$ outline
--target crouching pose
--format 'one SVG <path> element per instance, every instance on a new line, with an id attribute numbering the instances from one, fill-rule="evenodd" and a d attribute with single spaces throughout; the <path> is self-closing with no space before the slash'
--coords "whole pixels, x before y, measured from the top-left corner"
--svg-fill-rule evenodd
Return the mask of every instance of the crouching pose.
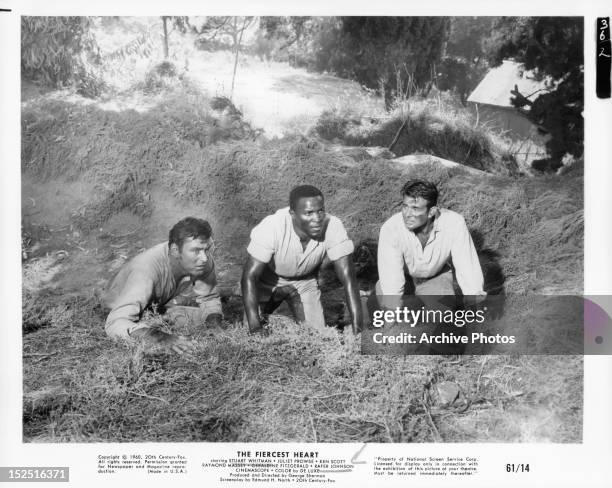
<path id="1" fill-rule="evenodd" d="M 171 229 L 168 242 L 161 243 L 141 253 L 128 262 L 111 281 L 105 293 L 104 302 L 110 310 L 105 326 L 107 334 L 114 338 L 141 338 L 151 344 L 159 345 L 178 354 L 192 350 L 194 343 L 182 336 L 168 333 L 155 328 L 141 318 L 145 309 L 155 304 L 165 308 L 169 319 L 175 323 L 187 320 L 210 325 L 220 325 L 222 318 L 221 303 L 217 288 L 215 269 L 212 253 L 214 246 L 211 227 L 207 221 L 187 216 Z"/>
<path id="2" fill-rule="evenodd" d="M 295 187 L 290 193 L 288 206 L 265 218 L 251 232 L 247 261 L 244 267 L 241 284 L 245 311 L 245 320 L 251 333 L 265 332 L 265 320 L 284 300 L 288 303 L 296 321 L 321 330 L 326 327 L 317 278 L 319 268 L 326 257 L 333 262 L 338 277 L 344 286 L 354 334 L 361 332 L 363 318 L 352 260 L 353 245 L 341 221 L 332 215 L 326 214 L 323 195 L 319 189 L 309 185 Z"/>
<path id="3" fill-rule="evenodd" d="M 454 295 L 453 278 L 453 271 L 463 295 L 473 297 L 484 297 L 483 284 L 483 275 L 475 247 L 464 219 L 460 214 L 437 206 L 438 190 L 434 184 L 423 180 L 410 180 L 402 188 L 402 202 L 401 211 L 389 218 L 381 227 L 378 245 L 378 262 L 379 280 L 376 286 L 376 294 L 381 301 L 404 295 Z"/>
<path id="4" fill-rule="evenodd" d="M 464 296 L 464 305 L 474 305 L 486 297 L 483 287 L 483 275 L 475 247 L 463 217 L 456 212 L 437 207 L 438 191 L 433 183 L 421 180 L 410 180 L 403 186 L 401 211 L 390 217 L 381 227 L 378 245 L 378 264 L 379 280 L 375 287 L 376 293 L 370 296 L 368 307 L 371 314 L 378 310 L 393 310 L 401 307 L 416 310 L 422 307 L 429 311 L 445 312 L 456 308 L 454 277 Z M 415 349 L 416 353 L 439 354 L 454 354 L 462 352 L 462 347 L 420 345 Z M 449 326 L 443 323 L 429 324 L 422 322 L 410 325 L 414 333 L 425 331 L 438 335 L 449 330 Z M 454 327 L 453 332 L 459 334 L 465 333 L 465 329 Z"/>

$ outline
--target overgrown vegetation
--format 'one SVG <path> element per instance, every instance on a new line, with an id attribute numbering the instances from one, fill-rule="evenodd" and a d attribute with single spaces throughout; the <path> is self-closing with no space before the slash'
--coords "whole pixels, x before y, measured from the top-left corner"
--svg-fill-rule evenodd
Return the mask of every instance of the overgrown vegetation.
<path id="1" fill-rule="evenodd" d="M 491 35 L 496 17 L 464 17 L 450 17 L 450 31 L 445 53 L 440 62 L 436 78 L 436 86 L 442 91 L 451 90 L 457 94 L 462 104 L 466 106 L 468 97 L 485 75 L 489 67 L 485 53 L 485 45 Z"/>
<path id="2" fill-rule="evenodd" d="M 495 24 L 495 34 L 489 41 L 489 56 L 493 65 L 500 65 L 505 58 L 512 58 L 523 64 L 526 70 L 533 70 L 537 79 L 546 81 L 549 91 L 538 95 L 533 99 L 529 99 L 530 94 L 513 93 L 512 103 L 535 123 L 543 127 L 551 136 L 546 146 L 549 154 L 549 160 L 540 163 L 540 169 L 558 169 L 562 164 L 562 158 L 567 153 L 577 158 L 582 157 L 584 136 L 582 111 L 584 106 L 584 58 L 583 49 L 584 19 L 577 17 L 505 17 L 497 20 Z"/>
<path id="3" fill-rule="evenodd" d="M 439 90 L 455 92 L 462 104 L 466 105 L 468 96 L 490 68 L 500 65 L 505 59 L 512 59 L 522 64 L 526 70 L 533 70 L 536 79 L 547 82 L 549 92 L 533 93 L 509 93 L 515 107 L 551 137 L 546 146 L 549 157 L 536 163 L 536 169 L 547 171 L 558 169 L 566 152 L 578 160 L 583 154 L 583 140 L 583 20 L 575 17 L 402 17 L 265 17 L 260 21 L 265 36 L 257 38 L 254 47 L 256 53 L 319 71 L 325 71 L 356 80 L 383 95 L 388 110 L 399 94 L 427 94 L 434 84 Z"/>
<path id="4" fill-rule="evenodd" d="M 21 30 L 21 71 L 24 78 L 33 80 L 57 87 L 61 87 L 73 84 L 77 87 L 79 93 L 86 96 L 95 96 L 100 95 L 103 85 L 96 75 L 94 65 L 100 61 L 99 52 L 96 41 L 91 31 L 92 20 L 87 17 L 22 17 Z"/>
<path id="5" fill-rule="evenodd" d="M 251 226 L 276 208 L 286 205 L 286 189 L 305 181 L 320 187 L 329 198 L 329 208 L 341 218 L 357 241 L 375 238 L 381 224 L 397 203 L 400 184 L 409 176 L 419 175 L 436 181 L 441 188 L 444 205 L 464 215 L 481 248 L 498 252 L 506 279 L 537 276 L 540 265 L 556 274 L 571 268 L 570 276 L 581 268 L 582 216 L 582 180 L 579 172 L 560 179 L 553 176 L 535 180 L 469 175 L 461 170 L 440 169 L 433 165 L 409 169 L 399 169 L 378 158 L 355 160 L 349 156 L 331 151 L 314 140 L 296 138 L 270 141 L 244 139 L 250 128 L 245 124 L 234 132 L 222 128 L 207 100 L 188 87 L 168 94 L 164 100 L 146 114 L 106 112 L 92 106 L 76 106 L 63 102 L 53 101 L 36 104 L 25 110 L 22 118 L 24 171 L 40 178 L 80 178 L 93 182 L 100 190 L 90 205 L 76 212 L 74 223 L 84 229 L 97 227 L 116 212 L 126 208 L 144 217 L 155 203 L 148 200 L 152 187 L 165 187 L 178 199 L 200 204 L 218 223 L 239 217 L 244 223 L 243 234 L 232 238 L 245 241 Z M 482 164 L 485 144 L 476 140 L 472 149 Z M 445 144 L 454 151 L 462 150 L 461 145 L 447 139 Z M 529 280 L 530 284 L 549 281 L 550 274 L 544 279 Z M 546 254 L 539 252 L 542 246 L 549 246 Z M 450 157 L 456 155 L 442 153 L 437 155 Z M 573 258 L 559 261 L 561 256 Z"/>
<path id="6" fill-rule="evenodd" d="M 389 146 L 393 153 L 399 156 L 417 153 L 430 154 L 494 174 L 507 175 L 516 175 L 519 171 L 516 161 L 505 149 L 497 144 L 485 130 L 474 127 L 467 116 L 447 111 L 440 111 L 433 100 L 413 100 L 401 103 L 388 117 L 382 118 L 362 117 L 348 110 L 335 110 L 327 111 L 322 114 L 313 130 L 315 134 L 329 141 L 338 140 L 345 144 L 359 146 Z"/>
<path id="7" fill-rule="evenodd" d="M 475 442 L 565 442 L 580 439 L 581 357 L 465 357 L 458 366 L 434 356 L 416 357 L 362 356 L 342 350 L 333 331 L 327 338 L 273 316 L 274 335 L 268 339 L 252 338 L 235 322 L 225 330 L 184 329 L 180 332 L 192 334 L 201 343 L 194 358 L 179 358 L 145 353 L 137 347 L 111 347 L 102 330 L 102 314 L 92 319 L 53 323 L 52 334 L 28 334 L 24 354 L 24 436 L 28 441 L 61 442 L 217 442 Z M 462 390 L 462 404 L 450 409 L 442 406 L 436 396 L 436 385 L 443 381 L 455 381 Z M 87 317 L 97 304 L 90 301 L 77 310 L 77 317 Z M 68 341 L 72 346 L 69 354 L 61 352 Z M 559 369 L 569 373 L 559 378 Z M 45 367 L 47 375 L 38 374 Z"/>
<path id="8" fill-rule="evenodd" d="M 319 71 L 328 71 L 342 77 L 354 79 L 370 89 L 379 89 L 388 107 L 399 92 L 404 92 L 409 84 L 415 84 L 426 92 L 430 89 L 435 77 L 435 67 L 442 55 L 444 43 L 448 36 L 450 23 L 448 17 L 319 17 L 315 18 L 293 17 L 288 18 L 270 17 L 262 19 L 262 26 L 269 38 L 281 39 L 284 49 L 293 48 L 295 62 Z"/>
<path id="9" fill-rule="evenodd" d="M 553 17 L 263 17 L 259 19 L 259 30 L 246 46 L 242 39 L 255 17 L 172 17 L 162 16 L 156 25 L 140 28 L 131 39 L 107 52 L 101 52 L 92 30 L 100 25 L 114 27 L 121 22 L 114 18 L 74 17 L 24 17 L 22 21 L 22 74 L 24 78 L 54 87 L 73 86 L 83 96 L 96 97 L 113 92 L 103 73 L 115 70 L 117 62 L 135 54 L 152 58 L 157 38 L 161 33 L 163 62 L 170 62 L 171 43 L 181 43 L 185 39 L 203 50 L 227 49 L 232 51 L 234 62 L 229 99 L 233 98 L 241 51 L 252 53 L 262 58 L 285 61 L 320 72 L 327 72 L 356 81 L 382 95 L 387 110 L 392 110 L 396 99 L 427 95 L 434 86 L 440 90 L 453 92 L 464 106 L 469 94 L 486 73 L 489 66 L 496 66 L 511 57 L 548 84 L 548 92 L 530 94 L 512 93 L 514 106 L 541 129 L 551 136 L 546 145 L 548 157 L 534 163 L 536 170 L 553 171 L 563 166 L 563 157 L 581 158 L 583 151 L 583 58 L 582 39 L 584 27 L 581 19 Z M 156 89 L 167 80 L 152 72 L 145 85 Z M 186 58 L 184 70 L 190 62 Z"/>

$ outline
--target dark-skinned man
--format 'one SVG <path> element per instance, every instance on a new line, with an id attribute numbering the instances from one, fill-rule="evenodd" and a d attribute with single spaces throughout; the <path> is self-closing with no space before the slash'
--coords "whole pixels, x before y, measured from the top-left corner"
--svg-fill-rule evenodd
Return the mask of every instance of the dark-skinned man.
<path id="1" fill-rule="evenodd" d="M 222 315 L 220 298 L 217 289 L 215 267 L 212 255 L 214 248 L 211 227 L 207 221 L 190 216 L 178 222 L 171 230 L 168 242 L 161 243 L 141 253 L 128 262 L 111 281 L 105 293 L 104 302 L 110 310 L 105 326 L 107 334 L 111 337 L 121 339 L 140 339 L 150 345 L 154 345 L 179 354 L 192 351 L 196 343 L 182 336 L 165 332 L 153 327 L 142 318 L 143 312 L 154 304 L 164 307 L 167 311 L 166 316 L 171 322 L 178 323 L 187 320 L 211 326 L 221 325 Z"/>
<path id="2" fill-rule="evenodd" d="M 326 257 L 333 263 L 337 275 L 344 287 L 354 336 L 361 331 L 363 318 L 352 259 L 353 245 L 341 221 L 332 215 L 326 214 L 323 195 L 319 189 L 309 185 L 301 185 L 290 191 L 289 206 L 263 219 L 251 232 L 247 261 L 244 267 L 241 284 L 245 311 L 245 320 L 251 333 L 267 333 L 265 326 L 266 319 L 284 300 L 288 303 L 296 321 L 323 331 L 326 327 L 317 279 L 318 270 Z"/>

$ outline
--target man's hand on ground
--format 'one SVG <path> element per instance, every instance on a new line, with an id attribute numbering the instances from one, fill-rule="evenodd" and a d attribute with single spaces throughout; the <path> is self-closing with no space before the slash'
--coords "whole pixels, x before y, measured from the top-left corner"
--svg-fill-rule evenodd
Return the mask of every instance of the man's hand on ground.
<path id="1" fill-rule="evenodd" d="M 268 326 L 268 321 L 266 317 L 260 317 L 259 322 L 253 327 L 249 327 L 249 335 L 259 335 L 263 337 L 270 336 L 271 332 Z"/>
<path id="2" fill-rule="evenodd" d="M 249 329 L 249 334 L 252 335 L 258 335 L 262 337 L 267 337 L 271 334 L 270 330 L 266 327 L 260 326 L 260 327 L 253 329 Z"/>
<path id="3" fill-rule="evenodd" d="M 185 354 L 190 354 L 194 352 L 197 342 L 189 339 L 183 336 L 168 333 L 157 329 L 147 328 L 135 330 L 131 335 L 134 337 L 142 340 L 148 345 L 154 347 L 160 347 L 166 350 L 180 355 Z"/>

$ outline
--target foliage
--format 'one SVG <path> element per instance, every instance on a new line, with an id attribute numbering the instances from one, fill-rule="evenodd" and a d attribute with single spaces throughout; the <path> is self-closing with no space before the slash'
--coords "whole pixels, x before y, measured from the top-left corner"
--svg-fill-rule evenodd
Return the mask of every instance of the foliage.
<path id="1" fill-rule="evenodd" d="M 153 38 L 150 32 L 147 31 L 138 35 L 138 36 L 132 39 L 117 49 L 107 54 L 103 55 L 103 61 L 112 63 L 115 62 L 122 62 L 131 56 L 148 57 L 152 55 L 154 45 Z"/>
<path id="2" fill-rule="evenodd" d="M 466 106 L 468 96 L 478 83 L 476 80 L 480 78 L 479 74 L 475 76 L 473 71 L 468 63 L 466 59 L 446 56 L 441 61 L 438 70 L 436 81 L 437 88 L 443 91 L 454 90 L 457 94 L 462 104 Z"/>
<path id="3" fill-rule="evenodd" d="M 318 69 L 332 71 L 341 76 L 355 79 L 370 88 L 380 88 L 384 93 L 385 102 L 389 107 L 397 92 L 406 92 L 409 84 L 413 83 L 418 87 L 425 87 L 432 82 L 435 66 L 441 56 L 444 43 L 447 39 L 449 24 L 448 19 L 443 17 L 340 17 L 338 28 L 330 30 L 322 40 L 321 49 L 317 50 L 316 63 Z"/>
<path id="4" fill-rule="evenodd" d="M 182 77 L 178 75 L 177 70 L 174 64 L 168 61 L 163 61 L 154 67 L 145 74 L 144 82 L 137 84 L 137 87 L 142 88 L 143 92 L 149 94 L 158 93 L 164 90 L 170 90 L 181 85 L 182 81 Z"/>
<path id="5" fill-rule="evenodd" d="M 485 52 L 484 48 L 487 40 L 491 34 L 496 17 L 472 17 L 462 16 L 462 17 L 450 17 L 450 33 L 446 48 L 446 54 L 450 56 L 455 56 L 464 58 L 471 65 L 476 65 L 483 60 Z"/>
<path id="6" fill-rule="evenodd" d="M 485 74 L 488 66 L 486 60 L 484 46 L 486 41 L 490 36 L 495 17 L 450 17 L 450 33 L 446 47 L 446 52 L 440 63 L 436 80 L 438 88 L 442 90 L 454 90 L 458 95 L 463 106 L 467 103 L 467 98 Z"/>
<path id="7" fill-rule="evenodd" d="M 259 24 L 261 29 L 265 32 L 268 37 L 276 37 L 285 39 L 288 46 L 303 39 L 304 35 L 311 30 L 312 22 L 312 18 L 296 16 L 288 17 L 282 17 L 266 16 L 260 18 Z"/>
<path id="8" fill-rule="evenodd" d="M 438 17 L 269 17 L 261 20 L 260 25 L 268 38 L 282 40 L 277 50 L 289 54 L 284 60 L 319 71 L 330 72 L 342 77 L 356 80 L 369 88 L 381 90 L 388 108 L 397 93 L 406 93 L 410 84 L 428 92 L 434 77 L 435 67 L 440 58 L 449 30 L 448 18 Z"/>
<path id="9" fill-rule="evenodd" d="M 99 61 L 99 54 L 95 40 L 90 31 L 92 20 L 87 17 L 22 17 L 21 40 L 22 49 L 21 54 L 21 70 L 24 78 L 57 87 L 63 87 L 74 83 L 78 84 L 84 81 L 87 93 L 95 89 L 95 83 L 92 83 L 92 70 L 91 63 Z"/>
<path id="10" fill-rule="evenodd" d="M 232 79 L 230 93 L 230 99 L 233 97 L 238 61 L 243 38 L 245 32 L 254 21 L 254 17 L 243 16 L 243 17 L 234 16 L 214 17 L 207 17 L 206 20 L 199 30 L 195 29 L 201 41 L 206 41 L 211 40 L 218 36 L 222 39 L 228 37 L 231 41 L 231 48 L 234 53 L 234 62 Z"/>
<path id="11" fill-rule="evenodd" d="M 188 25 L 193 33 L 197 35 L 197 43 L 203 46 L 205 46 L 216 41 L 222 44 L 227 44 L 234 52 L 241 44 L 244 33 L 255 21 L 255 17 L 241 16 L 213 16 L 206 17 L 204 22 L 199 25 L 195 25 L 188 20 Z"/>
<path id="12" fill-rule="evenodd" d="M 334 22 L 334 18 L 298 17 L 300 16 L 284 17 L 265 16 L 259 19 L 259 34 L 255 40 L 255 53 L 261 57 L 272 58 L 278 61 L 288 62 L 295 66 L 314 68 L 314 46 L 319 33 L 329 24 Z"/>
<path id="13" fill-rule="evenodd" d="M 584 22 L 581 17 L 504 17 L 496 20 L 494 34 L 488 43 L 488 55 L 492 65 L 499 65 L 504 59 L 512 58 L 523 64 L 525 69 L 534 71 L 537 78 L 546 82 L 551 91 L 539 95 L 533 102 L 524 95 L 515 93 L 512 102 L 519 110 L 530 106 L 530 111 L 522 110 L 533 122 L 539 125 L 552 136 L 546 145 L 550 158 L 550 167 L 554 169 L 560 166 L 562 157 L 567 153 L 579 158 L 583 152 L 583 120 L 582 116 L 584 87 L 583 72 L 583 44 Z"/>

